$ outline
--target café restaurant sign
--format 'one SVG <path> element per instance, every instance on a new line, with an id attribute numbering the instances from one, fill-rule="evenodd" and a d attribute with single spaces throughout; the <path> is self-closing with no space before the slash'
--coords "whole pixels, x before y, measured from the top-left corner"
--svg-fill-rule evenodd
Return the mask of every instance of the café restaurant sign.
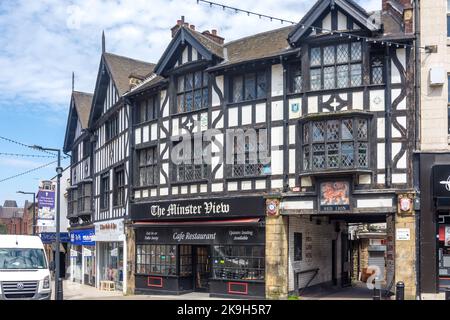
<path id="1" fill-rule="evenodd" d="M 263 216 L 265 213 L 265 203 L 263 197 L 241 197 L 239 198 L 231 198 L 209 199 L 201 200 L 199 199 L 175 201 L 169 201 L 150 203 L 135 203 L 131 205 L 131 218 L 134 220 L 159 220 L 182 219 L 195 219 L 217 217 L 226 218 L 230 217 L 257 216 Z"/>

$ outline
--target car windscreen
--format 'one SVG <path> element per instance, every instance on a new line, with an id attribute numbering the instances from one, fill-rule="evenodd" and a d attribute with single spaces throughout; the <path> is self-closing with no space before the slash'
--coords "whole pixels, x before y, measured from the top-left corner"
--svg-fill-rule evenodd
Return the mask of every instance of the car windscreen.
<path id="1" fill-rule="evenodd" d="M 0 269 L 12 269 L 10 270 L 19 269 L 46 269 L 47 265 L 44 252 L 42 249 L 24 248 L 0 248 Z"/>

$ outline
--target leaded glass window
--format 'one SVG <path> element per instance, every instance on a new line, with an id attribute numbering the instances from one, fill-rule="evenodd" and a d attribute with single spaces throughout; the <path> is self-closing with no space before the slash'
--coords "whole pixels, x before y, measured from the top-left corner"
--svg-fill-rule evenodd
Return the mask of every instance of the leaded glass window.
<path id="1" fill-rule="evenodd" d="M 139 175 L 138 182 L 138 186 L 146 186 L 153 185 L 157 183 L 157 162 L 156 147 L 149 148 L 138 150 L 138 177 Z"/>
<path id="2" fill-rule="evenodd" d="M 250 137 L 246 136 L 243 145 L 239 143 L 239 139 L 235 138 L 233 142 L 234 146 L 233 151 L 233 162 L 230 169 L 230 173 L 232 177 L 258 176 L 264 174 L 263 170 L 264 166 L 261 162 L 259 158 L 259 151 L 265 151 L 265 146 L 257 141 L 253 141 Z"/>
<path id="3" fill-rule="evenodd" d="M 314 170 L 337 169 L 360 168 L 369 168 L 368 119 L 356 117 L 323 121 L 316 121 L 304 123 L 302 129 L 303 134 L 302 141 L 302 149 L 303 153 L 302 158 L 302 166 L 305 171 Z"/>
<path id="4" fill-rule="evenodd" d="M 289 90 L 290 88 L 290 93 L 300 93 L 302 90 L 302 75 L 301 71 L 300 62 L 295 63 L 297 64 L 293 64 L 289 67 L 290 73 L 290 83 Z"/>
<path id="5" fill-rule="evenodd" d="M 371 62 L 371 84 L 381 84 L 384 82 L 383 77 L 383 61 L 382 57 L 374 56 L 376 57 L 372 57 Z"/>
<path id="6" fill-rule="evenodd" d="M 202 180 L 207 178 L 208 174 L 209 166 L 204 160 L 206 156 L 207 147 L 207 143 L 205 141 L 202 148 L 195 148 L 193 140 L 190 149 L 190 154 L 187 153 L 178 155 L 183 159 L 183 162 L 178 164 L 173 164 L 171 177 L 173 182 L 185 182 Z"/>
<path id="7" fill-rule="evenodd" d="M 336 45 L 331 45 L 320 47 L 311 48 L 310 53 L 310 90 L 330 89 L 339 88 L 345 88 L 351 86 L 358 86 L 362 85 L 362 55 L 361 42 L 354 42 L 350 43 L 343 43 Z"/>
<path id="8" fill-rule="evenodd" d="M 231 102 L 237 102 L 248 101 L 258 99 L 262 99 L 266 97 L 266 76 L 265 72 L 260 72 L 256 73 L 250 73 L 242 75 L 236 75 L 231 78 L 232 86 Z"/>
<path id="9" fill-rule="evenodd" d="M 186 75 L 179 76 L 176 82 L 177 86 L 177 95 L 176 99 L 177 103 L 176 113 L 180 113 L 193 111 L 202 109 L 208 107 L 208 75 L 205 73 L 198 71 L 199 72 L 184 74 Z"/>

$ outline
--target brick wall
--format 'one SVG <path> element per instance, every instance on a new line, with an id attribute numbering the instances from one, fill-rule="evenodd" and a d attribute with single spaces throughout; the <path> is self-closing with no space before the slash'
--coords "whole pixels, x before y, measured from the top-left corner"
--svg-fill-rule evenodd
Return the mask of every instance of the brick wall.
<path id="1" fill-rule="evenodd" d="M 313 221 L 310 221 L 310 216 L 290 216 L 289 221 L 289 266 L 288 270 L 289 274 L 289 291 L 294 291 L 294 271 L 298 271 L 318 268 L 320 269 L 316 277 L 310 284 L 310 286 L 324 283 L 331 282 L 332 278 L 332 240 L 337 239 L 337 276 L 339 281 L 341 273 L 341 233 L 345 229 L 345 224 L 340 223 L 341 232 L 338 233 L 335 230 L 335 222 L 330 224 L 326 218 L 321 218 L 321 224 L 317 225 L 314 217 Z M 303 234 L 303 242 L 302 246 L 303 252 L 302 261 L 294 261 L 294 232 L 299 232 Z M 308 273 L 299 276 L 299 288 L 304 287 L 311 277 L 313 273 Z"/>

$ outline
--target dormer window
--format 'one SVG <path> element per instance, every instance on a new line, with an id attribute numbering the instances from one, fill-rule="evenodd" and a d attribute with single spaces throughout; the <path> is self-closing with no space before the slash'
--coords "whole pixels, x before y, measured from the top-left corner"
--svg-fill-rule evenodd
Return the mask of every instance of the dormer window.
<path id="1" fill-rule="evenodd" d="M 194 111 L 209 107 L 208 106 L 209 97 L 208 86 L 208 76 L 205 72 L 198 71 L 197 72 L 184 74 L 185 75 L 178 76 L 176 84 L 177 86 L 177 104 L 176 113 L 181 113 Z"/>
<path id="2" fill-rule="evenodd" d="M 310 90 L 325 90 L 358 86 L 362 85 L 362 50 L 360 41 L 342 44 L 322 46 L 323 47 L 314 47 L 310 49 Z"/>

